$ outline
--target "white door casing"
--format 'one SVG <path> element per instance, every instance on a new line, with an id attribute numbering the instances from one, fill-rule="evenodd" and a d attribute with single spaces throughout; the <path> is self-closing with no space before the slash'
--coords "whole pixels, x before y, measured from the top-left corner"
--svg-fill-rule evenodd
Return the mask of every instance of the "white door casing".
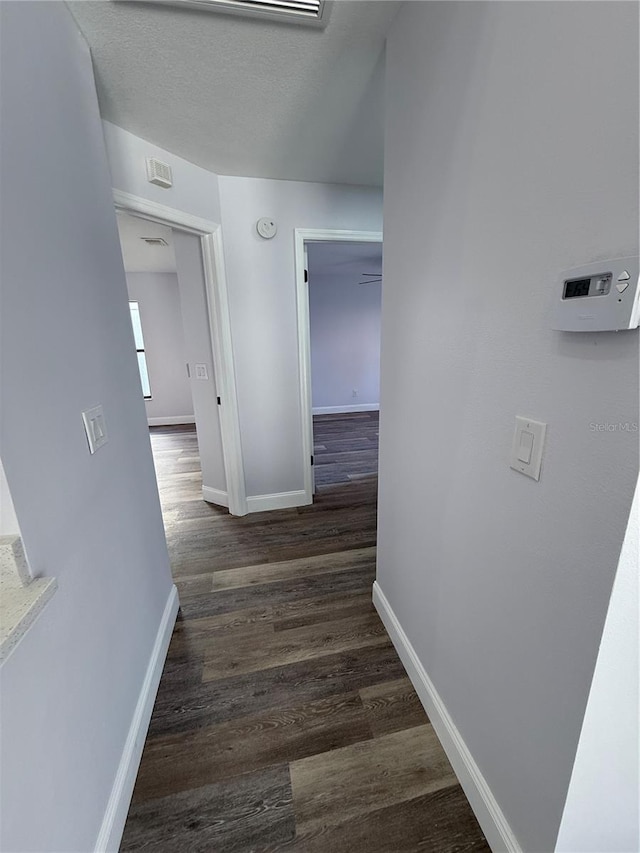
<path id="1" fill-rule="evenodd" d="M 231 338 L 231 328 L 221 228 L 218 224 L 119 190 L 113 190 L 115 209 L 199 236 L 201 245 L 213 358 L 213 367 L 216 386 L 221 399 L 219 411 L 222 448 L 227 486 L 229 513 L 240 516 L 247 514 L 247 504 L 239 420 L 234 361 Z M 205 500 L 207 494 L 205 485 L 203 496 Z"/>
<path id="2" fill-rule="evenodd" d="M 383 242 L 383 232 L 322 229 L 294 229 L 297 322 L 298 330 L 298 354 L 304 478 L 304 487 L 308 504 L 312 503 L 315 486 L 313 467 L 311 463 L 313 452 L 313 431 L 310 340 L 309 290 L 305 275 L 308 265 L 306 244 L 310 242 Z"/>

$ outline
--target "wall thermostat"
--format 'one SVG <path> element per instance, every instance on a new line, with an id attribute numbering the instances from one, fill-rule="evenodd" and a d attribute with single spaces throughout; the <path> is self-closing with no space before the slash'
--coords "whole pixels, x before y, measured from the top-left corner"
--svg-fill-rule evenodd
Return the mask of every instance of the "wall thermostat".
<path id="1" fill-rule="evenodd" d="M 617 331 L 637 328 L 640 324 L 639 257 L 633 256 L 593 263 L 564 272 L 557 285 L 558 293 L 556 300 L 554 330 L 569 331 Z"/>
<path id="2" fill-rule="evenodd" d="M 257 220 L 256 226 L 258 234 L 265 239 L 271 239 L 277 234 L 277 226 L 274 220 L 268 217 L 264 217 Z"/>

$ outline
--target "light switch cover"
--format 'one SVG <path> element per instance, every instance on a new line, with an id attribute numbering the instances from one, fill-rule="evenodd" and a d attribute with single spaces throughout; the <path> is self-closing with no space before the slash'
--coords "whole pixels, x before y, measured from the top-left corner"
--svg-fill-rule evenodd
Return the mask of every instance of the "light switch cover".
<path id="1" fill-rule="evenodd" d="M 108 441 L 103 410 L 101 404 L 81 413 L 89 446 L 90 453 L 93 454 Z"/>
<path id="2" fill-rule="evenodd" d="M 544 442 L 547 424 L 522 417 L 517 416 L 511 452 L 510 467 L 519 472 L 539 482 Z"/>

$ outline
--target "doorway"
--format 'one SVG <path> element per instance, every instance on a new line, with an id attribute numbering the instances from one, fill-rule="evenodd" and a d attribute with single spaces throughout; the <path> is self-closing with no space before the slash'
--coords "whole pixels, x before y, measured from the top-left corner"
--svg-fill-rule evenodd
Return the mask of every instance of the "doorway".
<path id="1" fill-rule="evenodd" d="M 207 502 L 228 508 L 231 515 L 244 515 L 247 511 L 244 477 L 240 446 L 238 414 L 220 228 L 215 224 L 127 194 L 114 192 L 125 264 L 134 331 L 139 320 L 136 344 L 143 388 L 151 428 L 178 429 L 197 433 L 202 475 L 201 497 Z M 153 329 L 155 351 L 150 365 L 149 338 L 151 315 L 165 330 Z"/>
<path id="2" fill-rule="evenodd" d="M 380 310 L 382 271 L 382 234 L 378 232 L 299 230 L 295 231 L 300 387 L 307 498 L 311 503 L 317 487 L 353 482 L 377 476 L 379 384 Z"/>

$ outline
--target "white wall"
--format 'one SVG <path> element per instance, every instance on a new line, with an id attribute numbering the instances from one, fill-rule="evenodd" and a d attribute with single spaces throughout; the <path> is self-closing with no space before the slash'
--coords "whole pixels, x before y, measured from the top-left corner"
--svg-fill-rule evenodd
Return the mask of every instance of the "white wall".
<path id="1" fill-rule="evenodd" d="M 294 259 L 294 228 L 323 228 L 381 231 L 382 193 L 377 189 L 220 176 L 219 182 L 239 406 L 240 422 L 248 497 L 304 489 L 304 470 L 297 356 L 297 332 Z M 255 223 L 260 216 L 274 217 L 278 225 L 278 235 L 265 242 L 256 232 Z"/>
<path id="2" fill-rule="evenodd" d="M 310 341 L 311 347 L 312 402 L 314 410 L 325 408 L 342 408 L 348 411 L 349 407 L 370 405 L 374 409 L 379 403 L 381 284 L 359 285 L 359 275 L 334 273 L 316 274 L 310 262 L 309 268 Z"/>
<path id="3" fill-rule="evenodd" d="M 214 222 L 220 223 L 220 208 L 218 192 L 218 181 L 216 175 L 109 122 L 103 121 L 103 129 L 113 188 L 171 207 Z M 173 187 L 163 188 L 147 182 L 145 157 L 155 157 L 171 166 L 173 177 Z"/>
<path id="4" fill-rule="evenodd" d="M 0 536 L 19 534 L 19 525 L 16 517 L 12 499 L 3 466 L 0 459 Z"/>
<path id="5" fill-rule="evenodd" d="M 173 273 L 136 272 L 126 274 L 129 297 L 139 303 L 146 357 L 150 380 L 152 399 L 145 401 L 149 422 L 192 423 L 195 419 L 189 378 L 187 374 L 184 336 L 177 274 Z"/>
<path id="6" fill-rule="evenodd" d="M 200 241 L 197 236 L 184 233 L 174 229 L 173 235 L 178 277 L 186 356 L 190 365 L 191 377 L 190 382 L 198 439 L 199 452 L 205 496 L 217 504 L 226 500 L 226 480 L 214 370 L 210 328 L 209 324 L 205 282 Z M 208 378 L 204 380 L 196 379 L 195 364 L 206 364 Z"/>
<path id="7" fill-rule="evenodd" d="M 640 849 L 640 683 L 640 594 L 638 573 L 640 553 L 640 485 L 637 487 L 612 593 L 566 802 L 561 824 L 556 851 L 566 853 L 633 853 Z"/>
<path id="8" fill-rule="evenodd" d="M 630 3 L 406 3 L 393 25 L 387 47 L 385 214 L 378 581 L 524 850 L 547 851 L 554 849 L 638 469 L 637 433 L 593 431 L 590 424 L 638 421 L 638 332 L 578 334 L 552 332 L 549 313 L 559 271 L 592 260 L 638 253 L 638 6 Z M 537 484 L 507 467 L 515 414 L 549 422 L 541 480 Z M 593 62 L 604 45 L 615 45 L 615 61 Z"/>
<path id="9" fill-rule="evenodd" d="M 88 851 L 94 848 L 160 623 L 172 586 L 137 366 L 103 138 L 89 52 L 64 3 L 1 3 L 2 139 L 2 380 L 1 455 L 34 575 L 56 575 L 59 591 L 2 668 L 1 796 L 3 851 Z M 80 411 L 102 402 L 110 441 L 93 456 L 89 454 Z"/>

